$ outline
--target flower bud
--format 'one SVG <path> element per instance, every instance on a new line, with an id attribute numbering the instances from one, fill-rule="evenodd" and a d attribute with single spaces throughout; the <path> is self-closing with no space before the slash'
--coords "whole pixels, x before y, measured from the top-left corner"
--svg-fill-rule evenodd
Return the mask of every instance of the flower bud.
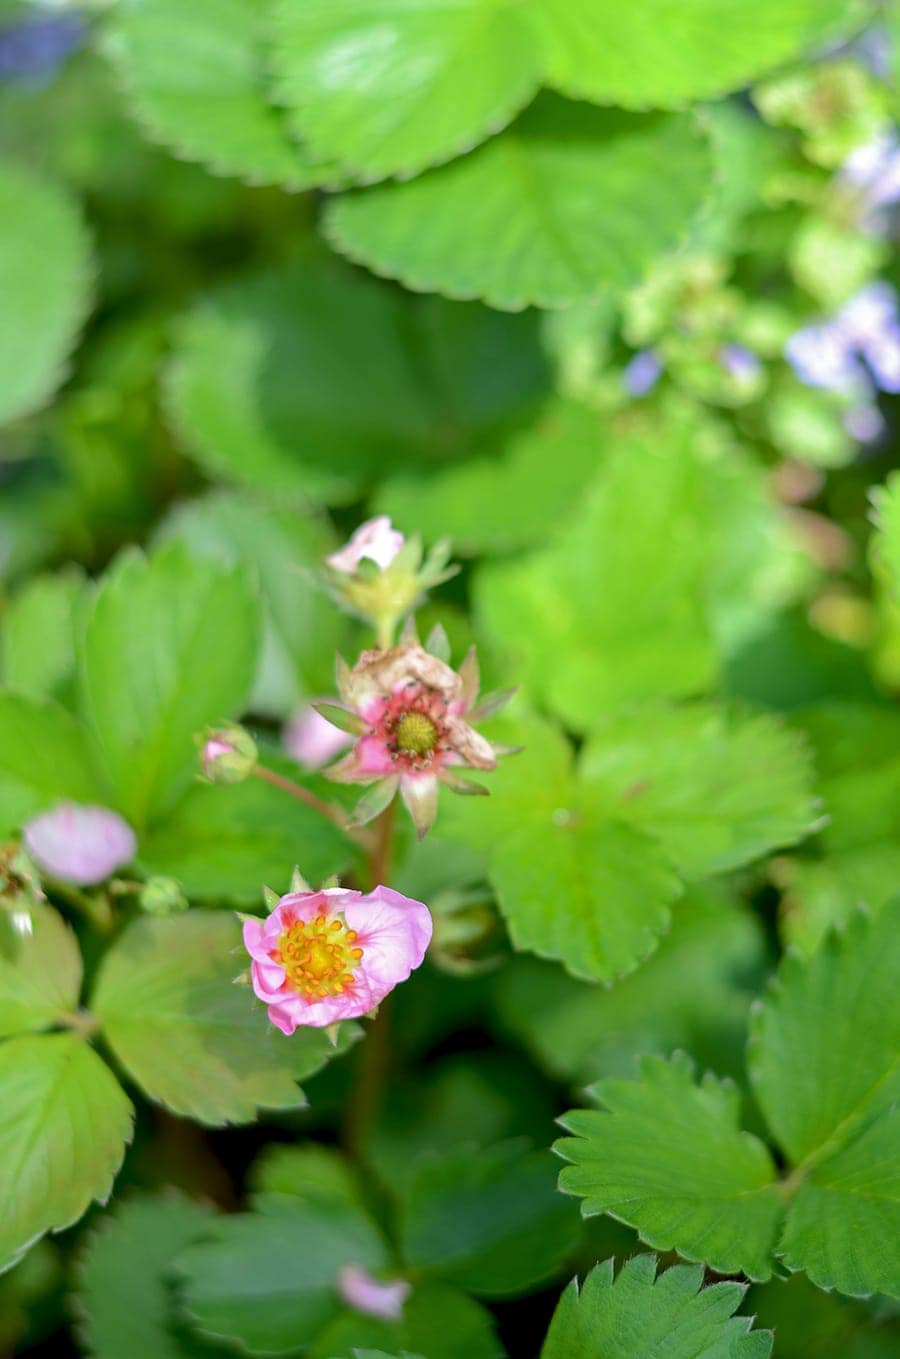
<path id="1" fill-rule="evenodd" d="M 216 784 L 232 784 L 244 781 L 252 772 L 257 762 L 258 754 L 256 744 L 248 732 L 236 724 L 226 723 L 219 727 L 208 729 L 204 736 L 200 754 L 201 773 L 208 782 Z"/>
<path id="2" fill-rule="evenodd" d="M 332 595 L 337 603 L 375 627 L 380 647 L 390 646 L 399 621 L 409 615 L 426 591 L 455 574 L 457 568 L 448 566 L 450 547 L 447 541 L 436 544 L 424 561 L 421 540 L 416 536 L 408 539 L 392 528 L 390 519 L 383 516 L 362 524 L 342 550 L 325 559 L 325 578 Z"/>
<path id="3" fill-rule="evenodd" d="M 143 886 L 139 895 L 139 906 L 147 914 L 164 917 L 187 909 L 189 904 L 178 881 L 172 877 L 157 876 L 149 879 Z"/>
<path id="4" fill-rule="evenodd" d="M 404 534 L 393 528 L 390 518 L 386 516 L 379 516 L 363 523 L 353 534 L 343 548 L 327 557 L 325 562 L 336 572 L 347 575 L 355 574 L 363 560 L 371 561 L 383 570 L 393 562 L 405 544 Z"/>

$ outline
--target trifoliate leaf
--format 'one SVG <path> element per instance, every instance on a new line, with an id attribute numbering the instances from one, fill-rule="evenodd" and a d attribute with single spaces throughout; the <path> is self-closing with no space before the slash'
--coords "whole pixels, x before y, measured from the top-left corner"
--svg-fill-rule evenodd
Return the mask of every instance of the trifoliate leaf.
<path id="1" fill-rule="evenodd" d="M 172 1193 L 161 1196 L 134 1196 L 126 1199 L 104 1218 L 89 1239 L 78 1269 L 77 1308 L 83 1319 L 79 1329 L 93 1359 L 120 1359 L 127 1354 L 132 1359 L 199 1359 L 200 1349 L 175 1329 L 175 1299 L 169 1280 L 173 1258 L 204 1233 L 211 1216 L 210 1208 Z M 210 1359 L 222 1351 L 210 1351 Z"/>
<path id="2" fill-rule="evenodd" d="M 263 1195 L 254 1212 L 225 1217 L 212 1224 L 205 1241 L 189 1248 L 176 1263 L 183 1282 L 183 1301 L 192 1323 L 205 1335 L 238 1342 L 255 1353 L 292 1352 L 305 1345 L 341 1310 L 338 1288 L 340 1269 L 351 1264 L 376 1272 L 389 1264 L 385 1244 L 358 1201 L 350 1198 L 342 1185 L 333 1187 L 330 1176 L 317 1192 L 313 1190 L 304 1198 L 292 1195 Z"/>
<path id="3" fill-rule="evenodd" d="M 493 306 L 514 311 L 528 305 L 558 307 L 624 289 L 637 280 L 656 256 L 676 245 L 703 204 L 711 172 L 710 151 L 697 127 L 686 117 L 629 114 L 592 108 L 545 94 L 508 130 L 452 164 L 434 169 L 406 184 L 389 184 L 339 196 L 326 208 L 324 233 L 341 253 L 413 288 L 459 298 L 480 297 Z"/>
<path id="4" fill-rule="evenodd" d="M 95 771 L 92 749 L 83 727 L 66 711 L 52 702 L 44 702 L 12 694 L 0 694 L 0 824 L 4 833 L 16 829 L 31 816 L 61 800 L 67 799 L 88 803 L 103 799 L 103 791 Z"/>
<path id="5" fill-rule="evenodd" d="M 480 458 L 423 476 L 397 476 L 384 483 L 375 504 L 406 531 L 420 530 L 427 542 L 446 533 L 458 553 L 506 552 L 542 540 L 548 528 L 573 508 L 603 452 L 603 435 L 595 412 L 571 402 L 551 404 L 538 422 L 512 438 L 502 459 Z"/>
<path id="6" fill-rule="evenodd" d="M 900 1297 L 900 1110 L 894 1108 L 875 1118 L 844 1147 L 816 1161 L 796 1192 L 778 1252 L 789 1269 L 803 1269 L 817 1286 L 856 1296 L 868 1296 L 875 1292 Z M 842 1132 L 842 1139 L 853 1135 Z"/>
<path id="7" fill-rule="evenodd" d="M 90 295 L 90 249 L 86 231 L 76 207 L 60 188 L 33 176 L 31 172 L 10 163 L 0 163 L 0 293 L 3 303 L 0 331 L 0 424 L 15 420 L 42 405 L 51 395 L 63 375 L 65 362 L 86 314 Z"/>
<path id="8" fill-rule="evenodd" d="M 585 1212 L 608 1212 L 636 1227 L 647 1242 L 702 1260 L 715 1269 L 766 1279 L 779 1256 L 790 1269 L 805 1269 L 817 1285 L 864 1297 L 876 1291 L 900 1297 L 900 1140 L 895 1109 L 900 1079 L 900 1022 L 894 1002 L 900 980 L 900 898 L 893 899 L 873 921 L 860 913 L 840 936 L 831 936 L 809 962 L 789 954 L 752 1022 L 749 1071 L 760 1108 L 789 1162 L 784 1179 L 776 1186 L 768 1153 L 757 1139 L 737 1131 L 737 1096 L 710 1077 L 695 1086 L 685 1059 L 645 1059 L 639 1082 L 602 1081 L 596 1091 L 607 1112 L 577 1111 L 562 1121 L 574 1137 L 562 1140 L 557 1147 L 573 1164 L 561 1176 L 562 1187 L 585 1198 Z"/>
<path id="9" fill-rule="evenodd" d="M 60 574 L 35 576 L 20 589 L 5 609 L 0 628 L 0 671 L 5 687 L 35 699 L 54 697 L 72 677 L 75 667 L 75 639 L 76 619 L 84 594 L 84 579 L 79 571 L 67 571 Z"/>
<path id="10" fill-rule="evenodd" d="M 470 1144 L 421 1161 L 405 1188 L 400 1220 L 401 1253 L 408 1264 L 482 1297 L 501 1297 L 519 1293 L 554 1275 L 578 1242 L 579 1217 L 557 1192 L 552 1158 L 546 1152 L 527 1152 L 520 1143 L 508 1143 L 480 1151 Z"/>
<path id="11" fill-rule="evenodd" d="M 611 989 L 576 981 L 558 967 L 532 959 L 515 959 L 498 974 L 498 1001 L 503 1022 L 551 1075 L 579 1087 L 604 1075 L 634 1075 L 639 1054 L 652 1053 L 662 1056 L 683 1048 L 703 1067 L 736 1076 L 743 1073 L 743 1055 L 753 984 L 764 976 L 765 950 L 761 929 L 754 914 L 739 908 L 721 886 L 693 889 L 673 907 L 671 929 L 647 962 Z"/>
<path id="12" fill-rule="evenodd" d="M 286 793 L 253 777 L 237 785 L 219 786 L 197 783 L 176 807 L 169 819 L 151 830 L 140 846 L 138 860 L 147 873 L 178 878 L 189 897 L 199 901 L 225 900 L 240 906 L 258 906 L 262 883 L 287 890 L 290 867 L 297 862 L 309 880 L 316 883 L 346 867 L 350 853 L 350 843 L 330 821 Z M 295 778 L 298 768 L 266 751 L 266 765 Z M 317 791 L 327 799 L 333 786 L 325 785 Z"/>
<path id="13" fill-rule="evenodd" d="M 706 703 L 677 708 L 650 704 L 604 716 L 591 732 L 581 763 L 581 774 L 607 806 L 610 815 L 656 836 L 686 878 L 700 878 L 735 868 L 779 846 L 793 843 L 812 829 L 819 813 L 812 795 L 809 759 L 795 733 L 768 715 L 729 710 Z"/>
<path id="14" fill-rule="evenodd" d="M 258 1108 L 290 1108 L 303 1102 L 294 1080 L 295 1065 L 306 1053 L 302 1041 L 296 1048 L 274 1031 L 247 987 L 231 984 L 240 969 L 240 928 L 229 913 L 194 910 L 168 918 L 139 917 L 129 925 L 103 959 L 91 1002 L 113 1054 L 146 1095 L 176 1112 L 213 1126 L 252 1121 Z M 321 1034 L 312 1041 L 325 1042 Z"/>
<path id="15" fill-rule="evenodd" d="M 440 1282 L 429 1280 L 417 1285 L 405 1301 L 401 1321 L 387 1321 L 353 1312 L 346 1312 L 323 1329 L 309 1350 L 310 1359 L 334 1359 L 338 1356 L 361 1359 L 383 1355 L 385 1359 L 417 1359 L 420 1355 L 432 1359 L 504 1359 L 506 1351 L 497 1339 L 494 1320 L 489 1311 L 465 1294 Z M 378 1352 L 372 1353 L 371 1346 L 379 1346 Z"/>
<path id="16" fill-rule="evenodd" d="M 707 1074 L 698 1086 L 691 1061 L 681 1054 L 667 1062 L 651 1056 L 642 1060 L 640 1081 L 604 1080 L 592 1091 L 604 1110 L 570 1111 L 561 1121 L 571 1136 L 560 1139 L 555 1148 L 571 1164 L 560 1173 L 560 1188 L 584 1199 L 582 1211 L 587 1216 L 605 1212 L 635 1228 L 646 1243 L 660 1250 L 676 1249 L 687 1259 L 703 1261 L 719 1273 L 744 1273 L 751 1278 L 766 1280 L 772 1273 L 771 1258 L 783 1209 L 771 1157 L 761 1141 L 739 1129 L 740 1098 L 736 1088 Z"/>
<path id="17" fill-rule="evenodd" d="M 267 492 L 339 502 L 353 499 L 389 463 L 392 468 L 467 452 L 473 435 L 481 436 L 530 411 L 546 387 L 547 375 L 533 317 L 503 318 L 483 307 L 409 298 L 333 261 L 315 259 L 241 282 L 209 295 L 182 321 L 167 381 L 167 405 L 172 423 L 187 452 L 216 477 Z"/>
<path id="18" fill-rule="evenodd" d="M 249 705 L 254 713 L 284 717 L 307 695 L 330 692 L 333 682 L 333 657 L 340 640 L 340 617 L 312 575 L 324 554 L 334 548 L 320 522 L 297 511 L 252 503 L 246 496 L 225 491 L 174 507 L 161 526 L 160 538 L 181 540 L 196 554 L 215 557 L 229 563 L 247 562 L 255 575 L 265 607 L 265 629 L 259 671 Z"/>
<path id="19" fill-rule="evenodd" d="M 720 1282 L 702 1289 L 703 1271 L 699 1266 L 677 1265 L 657 1275 L 656 1257 L 642 1254 L 625 1262 L 616 1277 L 612 1258 L 594 1267 L 580 1288 L 574 1279 L 564 1292 L 557 1307 L 541 1353 L 541 1359 L 768 1359 L 772 1348 L 772 1333 L 751 1330 L 752 1318 L 733 1316 L 746 1291 L 740 1284 Z"/>
<path id="20" fill-rule="evenodd" d="M 818 1162 L 827 1151 L 840 1149 L 900 1096 L 900 1013 L 894 1001 L 900 968 L 900 898 L 894 900 L 872 921 L 859 911 L 842 934 L 832 934 L 809 962 L 788 955 L 783 961 L 778 978 L 754 1018 L 749 1062 L 754 1088 L 771 1130 L 793 1163 Z"/>
<path id="21" fill-rule="evenodd" d="M 132 1106 L 108 1069 L 92 1049 L 73 1034 L 16 1037 L 0 1046 L 0 1085 L 4 1091 L 0 1124 L 0 1268 L 13 1263 L 32 1242 L 49 1230 L 58 1230 L 78 1220 L 93 1199 L 106 1199 L 131 1135 Z"/>
<path id="22" fill-rule="evenodd" d="M 282 111 L 267 101 L 264 89 L 268 8 L 251 0 L 194 0 L 187 6 L 176 0 L 130 0 L 117 8 L 107 35 L 107 48 L 125 86 L 136 116 L 151 136 L 185 158 L 201 161 L 216 173 L 241 176 L 253 183 L 282 183 L 291 188 L 303 188 L 333 178 L 333 171 L 291 140 Z"/>
<path id="23" fill-rule="evenodd" d="M 18 935 L 8 926 L 5 917 L 0 916 L 0 1037 L 26 1033 L 45 1028 L 77 1009 L 82 975 L 82 960 L 75 935 L 57 912 L 48 906 L 36 905 L 31 907 L 32 933 Z"/>
<path id="24" fill-rule="evenodd" d="M 525 750 L 502 761 L 491 775 L 491 797 L 476 808 L 457 798 L 442 805 L 437 833 L 489 849 L 489 875 L 515 946 L 561 961 L 574 976 L 608 982 L 629 972 L 653 951 L 670 921 L 670 903 L 680 894 L 681 884 L 661 847 L 645 833 L 611 818 L 602 810 L 591 786 L 582 782 L 572 767 L 572 750 L 562 734 L 549 723 L 508 721 L 496 724 L 494 735 Z"/>
<path id="25" fill-rule="evenodd" d="M 274 61 L 278 99 L 292 112 L 291 122 L 298 135 L 321 156 L 364 180 L 411 173 L 466 150 L 505 125 L 535 93 L 539 82 L 539 47 L 523 6 L 510 6 L 502 0 L 461 0 L 438 6 L 417 0 L 309 0 L 299 5 L 290 0 L 276 0 Z"/>
<path id="26" fill-rule="evenodd" d="M 863 22 L 867 6 L 842 0 L 761 0 L 749 9 L 726 0 L 682 0 L 674 7 L 665 0 L 653 0 L 624 8 L 608 0 L 534 0 L 530 13 L 542 43 L 550 83 L 574 97 L 618 104 L 629 108 L 674 107 L 739 88 L 764 71 L 786 61 L 805 46 L 821 42 L 837 28 Z"/>
<path id="27" fill-rule="evenodd" d="M 243 572 L 191 556 L 180 544 L 170 544 L 148 558 L 133 550 L 120 556 L 99 587 L 86 623 L 81 678 L 82 708 L 97 739 L 120 809 L 140 827 L 149 818 L 169 810 L 190 785 L 198 764 L 194 737 L 208 724 L 235 716 L 245 704 L 255 672 L 259 625 L 257 600 Z"/>

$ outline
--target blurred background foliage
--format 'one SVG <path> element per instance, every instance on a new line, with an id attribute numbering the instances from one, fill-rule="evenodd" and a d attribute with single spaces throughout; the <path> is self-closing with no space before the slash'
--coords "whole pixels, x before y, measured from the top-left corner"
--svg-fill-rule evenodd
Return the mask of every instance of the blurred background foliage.
<path id="1" fill-rule="evenodd" d="M 807 952 L 862 899 L 875 909 L 895 892 L 900 871 L 898 487 L 876 498 L 882 538 L 873 542 L 873 493 L 896 469 L 900 370 L 897 240 L 900 158 L 896 129 L 900 20 L 892 7 L 793 0 L 737 8 L 701 60 L 659 40 L 652 10 L 599 5 L 595 48 L 572 41 L 555 0 L 531 27 L 508 5 L 449 81 L 397 86 L 396 103 L 362 80 L 342 96 L 316 84 L 314 52 L 339 29 L 347 5 L 166 0 L 76 6 L 0 1 L 0 677 L 11 690 L 70 703 L 88 584 L 126 544 L 183 546 L 201 558 L 248 564 L 263 602 L 264 638 L 249 714 L 270 741 L 307 699 L 330 691 L 334 647 L 364 640 L 311 583 L 314 564 L 366 515 L 386 512 L 405 533 L 451 537 L 464 570 L 425 611 L 448 628 L 455 654 L 477 639 L 489 684 L 521 682 L 527 706 L 558 722 L 585 753 L 577 777 L 620 797 L 604 760 L 607 714 L 640 703 L 633 739 L 667 750 L 666 702 L 702 697 L 765 708 L 807 739 L 826 820 L 795 850 L 808 825 L 770 744 L 759 761 L 777 830 L 756 830 L 733 854 L 701 831 L 678 843 L 688 889 L 656 954 L 612 989 L 587 984 L 590 962 L 513 954 L 494 907 L 525 892 L 508 865 L 484 866 L 520 783 L 571 790 L 577 780 L 538 739 L 474 831 L 471 806 L 444 809 L 434 838 L 402 854 L 396 887 L 431 902 L 437 922 L 434 962 L 396 995 L 395 1074 L 372 1137 L 371 1160 L 397 1192 L 418 1147 L 450 1155 L 523 1137 L 547 1147 L 556 1115 L 593 1079 L 633 1074 L 636 1054 L 683 1050 L 741 1085 L 749 1128 L 760 1126 L 742 1063 L 749 1008 L 784 946 Z M 209 1132 L 144 1104 L 121 1181 L 120 1250 L 146 1249 L 156 1228 L 193 1240 L 202 1209 L 172 1198 L 172 1223 L 141 1222 L 143 1195 L 165 1185 L 233 1209 L 259 1148 L 305 1135 L 330 1143 L 354 1067 L 340 1060 L 305 1083 L 310 1108 L 251 1129 Z M 261 858 L 329 871 L 338 852 L 245 790 L 238 820 L 246 840 L 218 858 L 233 815 L 201 788 L 142 845 L 142 867 L 178 877 L 194 899 L 244 904 L 255 889 Z M 67 1320 L 76 1240 L 88 1316 L 73 1329 L 100 1359 L 114 1359 L 88 1263 L 75 1231 L 40 1242 L 0 1284 L 0 1353 L 86 1353 Z M 777 1331 L 776 1356 L 888 1359 L 899 1343 L 890 1303 L 827 1296 L 801 1278 L 754 1287 L 743 1309 Z M 526 1302 L 503 1302 L 504 1282 L 482 1288 L 511 1355 L 535 1354 L 562 1283 L 549 1267 Z M 635 1249 L 636 1233 L 603 1217 L 568 1243 L 568 1274 Z M 425 1315 L 432 1334 L 459 1304 L 439 1290 L 472 1283 L 464 1268 L 438 1274 Z M 151 1330 L 153 1359 L 226 1351 Z M 492 1353 L 489 1324 L 475 1317 L 471 1354 Z M 604 55 L 604 25 L 616 20 L 622 63 Z M 684 748 L 719 750 L 699 719 Z M 440 52 L 453 34 L 419 33 Z"/>

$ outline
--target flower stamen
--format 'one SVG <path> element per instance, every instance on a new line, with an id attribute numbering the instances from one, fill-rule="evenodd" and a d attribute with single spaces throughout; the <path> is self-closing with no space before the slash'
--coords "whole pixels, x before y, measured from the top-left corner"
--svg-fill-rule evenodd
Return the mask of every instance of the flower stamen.
<path id="1" fill-rule="evenodd" d="M 438 732 L 436 724 L 424 713 L 417 711 L 410 711 L 402 716 L 395 729 L 395 740 L 399 751 L 420 756 L 430 754 L 435 748 L 438 742 Z"/>
<path id="2" fill-rule="evenodd" d="M 342 919 L 319 914 L 311 922 L 296 921 L 283 932 L 270 956 L 283 968 L 288 984 L 303 997 L 310 1001 L 343 994 L 353 984 L 355 970 L 363 956 L 363 949 L 353 946 L 358 932 L 349 929 Z"/>

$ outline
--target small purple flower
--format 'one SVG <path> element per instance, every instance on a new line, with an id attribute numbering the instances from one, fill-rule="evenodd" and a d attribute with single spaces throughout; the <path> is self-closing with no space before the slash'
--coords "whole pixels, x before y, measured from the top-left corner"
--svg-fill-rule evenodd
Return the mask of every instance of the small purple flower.
<path id="1" fill-rule="evenodd" d="M 893 130 L 855 149 L 844 163 L 838 179 L 856 194 L 859 200 L 859 224 L 863 229 L 875 234 L 881 234 L 885 230 L 884 209 L 900 200 L 900 145 Z"/>
<path id="2" fill-rule="evenodd" d="M 652 349 L 644 349 L 635 353 L 623 371 L 622 378 L 625 389 L 632 397 L 640 397 L 647 394 L 655 386 L 663 371 L 662 364 Z"/>
<path id="3" fill-rule="evenodd" d="M 881 437 L 885 430 L 885 420 L 876 406 L 861 406 L 854 408 L 847 412 L 844 418 L 844 425 L 847 432 L 857 443 L 868 444 L 873 443 Z"/>
<path id="4" fill-rule="evenodd" d="M 133 830 L 117 813 L 104 807 L 63 802 L 50 810 L 31 819 L 23 828 L 23 841 L 34 862 L 46 873 L 81 886 L 90 886 L 104 881 L 117 869 L 128 863 L 134 856 L 137 844 Z"/>
<path id="5" fill-rule="evenodd" d="M 83 44 L 87 31 L 86 23 L 79 14 L 70 13 L 50 16 L 36 16 L 0 30 L 0 80 L 9 79 L 25 83 L 41 83 L 54 75 L 70 55 Z"/>
<path id="6" fill-rule="evenodd" d="M 874 281 L 855 294 L 834 317 L 801 329 L 791 336 L 786 346 L 785 355 L 799 378 L 807 384 L 850 395 L 865 389 L 900 392 L 900 318 L 895 290 L 884 281 Z"/>
<path id="7" fill-rule="evenodd" d="M 739 382 L 748 383 L 756 379 L 761 371 L 761 365 L 758 356 L 751 350 L 744 346 L 734 343 L 727 343 L 720 348 L 719 359 L 722 366 L 729 375 Z"/>

